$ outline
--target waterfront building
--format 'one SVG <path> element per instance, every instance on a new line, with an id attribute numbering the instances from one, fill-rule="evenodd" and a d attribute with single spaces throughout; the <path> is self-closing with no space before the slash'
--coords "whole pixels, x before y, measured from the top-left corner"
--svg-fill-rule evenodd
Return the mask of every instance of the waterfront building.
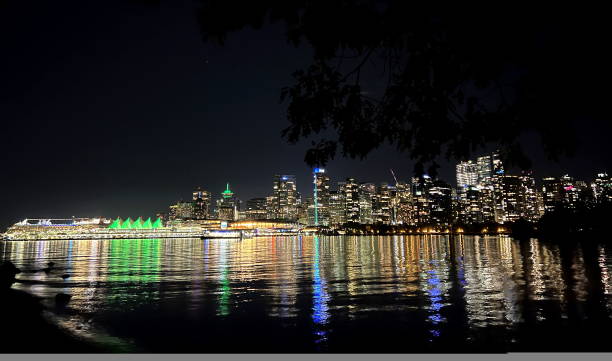
<path id="1" fill-rule="evenodd" d="M 305 225 L 309 225 L 309 215 L 308 211 L 309 209 L 309 205 L 313 204 L 313 200 L 312 197 L 309 197 L 304 200 L 303 201 L 300 197 L 300 201 L 298 205 L 298 223 Z"/>
<path id="2" fill-rule="evenodd" d="M 249 220 L 263 220 L 268 218 L 268 214 L 266 206 L 267 203 L 266 198 L 251 198 L 246 203 L 246 208 L 244 212 L 244 219 Z"/>
<path id="3" fill-rule="evenodd" d="M 296 221 L 298 217 L 298 196 L 296 184 L 296 179 L 294 175 L 275 175 L 273 181 L 273 192 L 271 200 L 271 213 L 273 219 Z"/>
<path id="4" fill-rule="evenodd" d="M 194 218 L 194 202 L 184 202 L 182 200 L 170 206 L 169 215 L 169 220 L 191 219 Z"/>

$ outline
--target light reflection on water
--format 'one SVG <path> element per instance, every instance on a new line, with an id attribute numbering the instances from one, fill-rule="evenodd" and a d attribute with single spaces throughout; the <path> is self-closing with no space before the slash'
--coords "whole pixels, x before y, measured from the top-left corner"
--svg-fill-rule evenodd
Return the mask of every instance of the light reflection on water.
<path id="1" fill-rule="evenodd" d="M 44 268 L 49 260 L 56 263 L 54 272 L 22 273 L 19 278 L 36 281 L 13 286 L 47 298 L 61 292 L 73 295 L 69 308 L 84 320 L 94 320 L 96 325 L 142 345 L 145 349 L 156 347 L 150 335 L 127 321 L 132 313 L 144 312 L 139 322 L 188 322 L 189 333 L 209 332 L 226 320 L 233 325 L 232 334 L 241 334 L 243 327 L 251 327 L 251 332 L 276 333 L 293 332 L 297 335 L 310 334 L 312 350 L 341 349 L 344 330 L 365 325 L 381 327 L 381 332 L 410 332 L 426 343 L 451 338 L 458 343 L 472 339 L 473 332 L 493 327 L 511 331 L 524 322 L 543 322 L 557 318 L 586 317 L 584 304 L 599 296 L 609 318 L 612 313 L 612 261 L 610 248 L 599 245 L 588 259 L 579 245 L 566 254 L 558 247 L 544 244 L 534 239 L 520 243 L 506 236 L 485 237 L 465 236 L 450 240 L 448 236 L 366 237 L 316 237 L 273 237 L 242 240 L 210 240 L 186 239 L 0 242 L 0 255 L 25 270 Z M 182 337 L 181 342 L 190 345 L 182 333 L 171 326 L 165 337 Z M 281 323 L 266 323 L 265 329 L 258 331 L 256 322 L 271 322 L 276 320 Z M 377 325 L 376 318 L 389 316 L 393 321 L 380 321 Z M 207 330 L 200 329 L 204 322 L 210 322 Z M 66 273 L 71 276 L 64 281 L 60 276 Z"/>

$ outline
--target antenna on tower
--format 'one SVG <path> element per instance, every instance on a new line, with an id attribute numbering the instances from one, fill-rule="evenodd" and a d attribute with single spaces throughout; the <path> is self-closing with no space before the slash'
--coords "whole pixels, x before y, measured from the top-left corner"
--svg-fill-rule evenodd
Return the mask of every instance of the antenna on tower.
<path id="1" fill-rule="evenodd" d="M 391 168 L 390 170 L 392 175 L 396 183 L 396 187 L 398 185 L 398 181 L 393 170 Z"/>

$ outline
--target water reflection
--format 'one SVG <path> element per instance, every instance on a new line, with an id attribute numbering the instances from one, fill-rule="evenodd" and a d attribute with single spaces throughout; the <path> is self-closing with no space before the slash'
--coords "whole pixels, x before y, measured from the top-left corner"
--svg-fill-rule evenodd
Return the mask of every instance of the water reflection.
<path id="1" fill-rule="evenodd" d="M 19 277 L 30 282 L 14 286 L 48 298 L 61 291 L 72 295 L 71 308 L 85 317 L 104 315 L 99 322 L 110 322 L 134 311 L 156 309 L 147 315 L 152 321 L 167 314 L 167 319 L 232 319 L 242 325 L 253 319 L 284 320 L 277 332 L 282 333 L 289 327 L 310 332 L 316 349 L 327 349 L 342 341 L 342 331 L 361 324 L 375 325 L 378 317 L 390 317 L 380 332 L 380 337 L 410 332 L 426 343 L 447 338 L 460 342 L 468 337 L 457 324 L 476 332 L 498 326 L 513 333 L 523 323 L 542 323 L 557 319 L 569 319 L 579 323 L 591 311 L 585 304 L 597 304 L 594 297 L 602 297 L 601 304 L 608 318 L 612 315 L 612 265 L 610 248 L 602 245 L 587 254 L 581 245 L 568 249 L 542 243 L 535 239 L 520 243 L 506 236 L 466 236 L 452 237 L 431 235 L 399 237 L 274 237 L 243 240 L 204 240 L 194 239 L 0 242 L 0 255 L 26 270 L 41 269 L 50 261 L 56 262 L 56 269 L 49 274 L 43 272 L 23 273 Z M 147 337 L 135 328 L 123 331 L 132 338 Z M 210 332 L 197 324 L 188 332 Z M 249 332 L 237 326 L 230 331 L 234 333 Z M 178 330 L 166 337 L 185 337 Z M 66 280 L 59 276 L 65 273 L 71 275 Z M 594 286 L 601 295 L 594 295 Z"/>
<path id="2" fill-rule="evenodd" d="M 327 333 L 324 328 L 327 323 L 330 316 L 328 304 L 329 296 L 325 279 L 321 274 L 320 263 L 320 252 L 319 245 L 320 241 L 318 236 L 315 236 L 313 242 L 314 246 L 313 253 L 313 297 L 312 318 L 315 325 L 315 333 L 317 337 L 314 342 L 321 343 L 327 340 Z"/>

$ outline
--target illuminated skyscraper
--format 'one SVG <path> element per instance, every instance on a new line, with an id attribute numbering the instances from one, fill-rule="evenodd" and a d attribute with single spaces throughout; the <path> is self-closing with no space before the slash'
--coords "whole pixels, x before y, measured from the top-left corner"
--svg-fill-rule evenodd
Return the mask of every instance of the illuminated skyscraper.
<path id="1" fill-rule="evenodd" d="M 376 195 L 373 201 L 373 213 L 374 223 L 391 224 L 392 217 L 391 190 L 387 182 L 382 182 L 376 189 Z"/>
<path id="2" fill-rule="evenodd" d="M 430 200 L 427 193 L 432 186 L 432 179 L 427 175 L 423 175 L 420 177 L 413 177 L 411 183 L 413 199 L 413 220 L 415 225 L 426 225 L 430 223 L 430 213 L 431 211 Z"/>
<path id="3" fill-rule="evenodd" d="M 476 164 L 477 170 L 477 184 L 482 187 L 485 186 L 490 185 L 492 181 L 493 172 L 493 168 L 492 155 L 486 155 L 477 158 Z"/>
<path id="4" fill-rule="evenodd" d="M 364 224 L 370 224 L 374 223 L 373 212 L 373 200 L 376 196 L 376 186 L 372 183 L 361 183 L 359 186 L 359 223 Z"/>
<path id="5" fill-rule="evenodd" d="M 443 226 L 444 225 L 449 225 L 452 221 L 452 189 L 450 185 L 445 182 L 437 180 L 432 183 L 432 186 L 428 188 L 427 193 L 430 206 L 430 210 L 429 221 L 431 224 Z"/>
<path id="6" fill-rule="evenodd" d="M 395 191 L 392 198 L 392 206 L 394 210 L 394 224 L 414 225 L 413 214 L 413 197 L 411 192 L 410 185 L 404 182 L 397 182 L 396 184 Z"/>
<path id="7" fill-rule="evenodd" d="M 519 177 L 521 184 L 522 191 L 520 195 L 521 201 L 521 217 L 529 221 L 533 222 L 537 221 L 540 217 L 540 212 L 538 206 L 538 192 L 536 186 L 535 180 L 531 173 L 523 175 Z"/>
<path id="8" fill-rule="evenodd" d="M 198 186 L 193 192 L 193 219 L 205 219 L 209 218 L 209 214 L 210 202 L 211 198 L 210 197 L 210 192 L 203 190 Z"/>
<path id="9" fill-rule="evenodd" d="M 345 222 L 359 222 L 360 213 L 359 198 L 359 185 L 354 178 L 347 178 L 345 182 L 339 182 L 339 190 L 342 195 Z"/>
<path id="10" fill-rule="evenodd" d="M 321 168 L 315 168 L 313 172 L 314 183 L 313 202 L 311 215 L 310 220 L 311 218 L 310 224 L 318 226 L 328 226 L 329 222 L 330 182 L 330 178 L 325 174 L 325 170 Z"/>
<path id="11" fill-rule="evenodd" d="M 466 188 L 470 186 L 477 186 L 479 178 L 479 174 L 477 164 L 470 160 L 469 161 L 461 162 L 456 166 L 456 171 L 457 187 L 460 189 Z"/>
<path id="12" fill-rule="evenodd" d="M 608 202 L 612 202 L 612 177 L 608 176 L 608 174 L 604 172 L 605 173 L 599 173 L 595 179 L 591 184 L 592 191 L 594 198 L 595 202 L 600 203 Z"/>
<path id="13" fill-rule="evenodd" d="M 218 219 L 222 220 L 231 221 L 237 220 L 238 216 L 238 201 L 233 192 L 231 191 L 228 183 L 225 190 L 221 194 L 221 198 L 217 201 L 217 205 Z"/>
<path id="14" fill-rule="evenodd" d="M 275 175 L 273 182 L 273 192 L 272 196 L 271 209 L 273 216 L 273 218 L 294 221 L 296 221 L 298 217 L 298 196 L 296 184 L 296 180 L 294 175 Z"/>
<path id="15" fill-rule="evenodd" d="M 177 220 L 194 219 L 194 202 L 188 202 L 180 201 L 175 204 L 170 206 L 169 217 L 170 220 Z"/>
<path id="16" fill-rule="evenodd" d="M 346 221 L 345 205 L 344 196 L 342 192 L 334 190 L 330 190 L 329 193 L 329 225 L 334 226 L 338 226 L 343 225 Z"/>
<path id="17" fill-rule="evenodd" d="M 545 212 L 551 212 L 556 208 L 562 205 L 564 196 L 563 193 L 563 183 L 559 179 L 552 177 L 542 178 L 543 184 L 542 189 L 543 201 Z"/>

